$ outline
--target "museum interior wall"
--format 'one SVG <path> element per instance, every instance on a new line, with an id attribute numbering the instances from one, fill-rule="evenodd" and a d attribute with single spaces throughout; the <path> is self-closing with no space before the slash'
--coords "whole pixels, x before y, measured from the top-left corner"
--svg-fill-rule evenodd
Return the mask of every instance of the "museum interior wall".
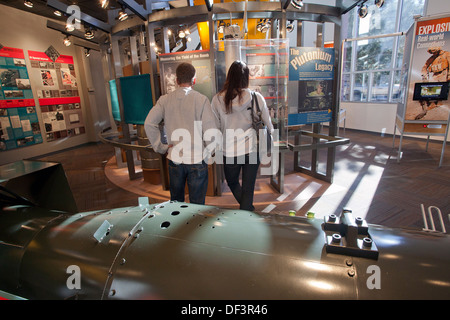
<path id="1" fill-rule="evenodd" d="M 52 45 L 60 54 L 73 57 L 74 72 L 76 76 L 78 94 L 80 98 L 81 120 L 85 129 L 83 133 L 74 135 L 66 139 L 47 139 L 43 125 L 42 112 L 37 112 L 41 129 L 42 142 L 27 146 L 9 149 L 1 152 L 0 165 L 11 162 L 50 153 L 77 146 L 94 141 L 98 141 L 97 133 L 110 126 L 110 117 L 107 104 L 100 52 L 91 50 L 91 56 L 87 59 L 84 54 L 84 48 L 73 44 L 67 48 L 63 43 L 63 36 L 60 32 L 47 28 L 47 18 L 6 6 L 0 4 L 0 27 L 2 31 L 0 39 L 0 43 L 4 46 L 23 50 L 27 71 L 31 81 L 31 89 L 36 105 L 36 111 L 39 107 L 37 102 L 40 97 L 33 76 L 34 71 L 29 56 L 29 50 L 43 53 Z"/>

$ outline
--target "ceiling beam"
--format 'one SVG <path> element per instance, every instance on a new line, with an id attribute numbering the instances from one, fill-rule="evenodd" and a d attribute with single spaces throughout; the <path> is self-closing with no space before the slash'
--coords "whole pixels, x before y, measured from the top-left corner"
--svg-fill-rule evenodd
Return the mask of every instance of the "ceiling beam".
<path id="1" fill-rule="evenodd" d="M 90 49 L 98 50 L 98 52 L 100 48 L 99 45 L 100 45 L 98 41 L 94 40 L 85 39 L 84 34 L 83 32 L 76 30 L 72 32 L 67 32 L 65 29 L 65 25 L 62 25 L 56 22 L 51 20 L 47 20 L 47 28 L 49 28 L 62 33 L 69 36 L 72 36 L 81 40 L 80 45 Z"/>
<path id="2" fill-rule="evenodd" d="M 119 3 L 124 5 L 124 6 L 130 10 L 140 18 L 144 21 L 146 21 L 148 17 L 148 13 L 146 9 L 145 9 L 140 5 L 133 0 L 118 0 Z"/>
<path id="3" fill-rule="evenodd" d="M 84 12 L 80 12 L 80 19 L 81 21 L 105 32 L 110 33 L 111 33 L 111 25 L 108 24 L 95 18 L 83 13 Z M 58 10 L 63 13 L 67 13 L 67 10 L 69 6 L 57 0 L 47 0 L 47 6 L 51 7 L 54 9 Z"/>

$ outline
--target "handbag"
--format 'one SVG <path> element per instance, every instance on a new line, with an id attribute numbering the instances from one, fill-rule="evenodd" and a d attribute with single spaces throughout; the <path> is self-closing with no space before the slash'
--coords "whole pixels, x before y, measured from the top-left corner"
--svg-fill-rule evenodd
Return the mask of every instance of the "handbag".
<path id="1" fill-rule="evenodd" d="M 267 125 L 265 125 L 262 119 L 261 112 L 258 101 L 255 92 L 252 92 L 251 112 L 252 116 L 252 128 L 256 131 L 258 146 L 258 150 L 260 155 L 271 153 L 272 149 L 273 139 L 270 131 Z M 256 113 L 254 108 L 254 104 L 256 107 Z"/>

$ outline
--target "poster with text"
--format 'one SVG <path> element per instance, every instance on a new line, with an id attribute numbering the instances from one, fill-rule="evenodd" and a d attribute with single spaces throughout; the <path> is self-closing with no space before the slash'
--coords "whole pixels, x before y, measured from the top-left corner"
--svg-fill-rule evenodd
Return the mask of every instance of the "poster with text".
<path id="1" fill-rule="evenodd" d="M 331 121 L 333 104 L 333 87 L 335 54 L 333 48 L 301 47 L 291 47 L 289 57 L 289 81 L 298 81 L 298 106 L 289 106 L 288 122 L 288 126 L 315 123 L 327 122 Z"/>
<path id="2" fill-rule="evenodd" d="M 167 94 L 177 89 L 176 74 L 176 69 L 178 65 L 184 62 L 192 63 L 196 70 L 196 81 L 193 89 L 205 95 L 211 100 L 213 95 L 212 90 L 211 81 L 210 55 L 209 50 L 199 50 L 195 51 L 188 51 L 177 53 L 159 54 L 159 60 L 161 79 L 161 88 L 162 94 Z"/>
<path id="3" fill-rule="evenodd" d="M 39 122 L 37 115 L 26 64 L 24 54 L 22 49 L 4 47 L 0 49 L 0 151 L 4 151 L 31 145 L 42 142 L 42 137 Z"/>
<path id="4" fill-rule="evenodd" d="M 447 121 L 449 117 L 449 108 L 450 104 L 447 96 L 448 92 L 448 82 L 450 79 L 450 16 L 445 18 L 422 20 L 417 21 L 415 29 L 414 39 L 413 54 L 410 73 L 410 81 L 408 91 L 408 98 L 406 102 L 405 120 L 436 121 Z"/>
<path id="5" fill-rule="evenodd" d="M 60 55 L 54 62 L 43 52 L 32 51 L 28 50 L 31 67 L 30 74 L 35 85 L 45 130 L 46 141 L 51 141 L 76 136 L 85 133 L 85 126 L 83 118 L 73 57 L 65 55 Z"/>

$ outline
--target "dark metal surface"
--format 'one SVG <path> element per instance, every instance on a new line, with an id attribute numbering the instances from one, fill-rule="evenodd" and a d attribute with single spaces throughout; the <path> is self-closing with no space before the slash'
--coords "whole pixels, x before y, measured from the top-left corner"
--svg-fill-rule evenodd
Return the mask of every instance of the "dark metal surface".
<path id="1" fill-rule="evenodd" d="M 450 263 L 450 237 L 446 234 L 416 230 L 394 229 L 368 224 L 362 219 L 353 216 L 346 208 L 338 218 L 330 215 L 322 219 L 267 214 L 170 201 L 158 204 L 148 204 L 148 198 L 139 198 L 139 206 L 81 213 L 70 213 L 36 205 L 0 205 L 0 291 L 26 299 L 239 299 L 271 300 L 308 299 L 450 299 L 450 275 L 447 270 Z M 22 174 L 44 172 L 59 166 L 37 163 Z M 80 287 L 73 288 L 68 283 L 72 267 L 79 268 Z M 329 239 L 337 233 L 342 240 L 331 244 Z M 368 237 L 373 243 L 369 248 L 360 243 Z M 32 179 L 23 179 L 23 188 L 27 190 Z M 22 177 L 16 172 L 5 181 Z M 371 286 L 376 269 L 376 287 Z M 59 192 L 53 190 L 50 195 L 58 198 Z"/>
<path id="2" fill-rule="evenodd" d="M 30 208 L 11 209 L 0 213 L 0 257 L 4 262 L 0 267 L 0 289 L 28 299 L 294 299 L 448 299 L 450 280 L 448 273 L 450 239 L 446 235 L 370 226 L 372 238 L 377 244 L 379 255 L 377 260 L 326 252 L 323 220 L 275 215 L 264 215 L 252 212 L 173 202 L 70 215 Z M 73 264 L 81 269 L 81 290 L 67 289 L 68 268 Z M 381 289 L 368 289 L 367 284 L 371 264 L 381 269 Z M 111 228 L 100 239 L 93 236 L 104 226 L 105 220 Z"/>

